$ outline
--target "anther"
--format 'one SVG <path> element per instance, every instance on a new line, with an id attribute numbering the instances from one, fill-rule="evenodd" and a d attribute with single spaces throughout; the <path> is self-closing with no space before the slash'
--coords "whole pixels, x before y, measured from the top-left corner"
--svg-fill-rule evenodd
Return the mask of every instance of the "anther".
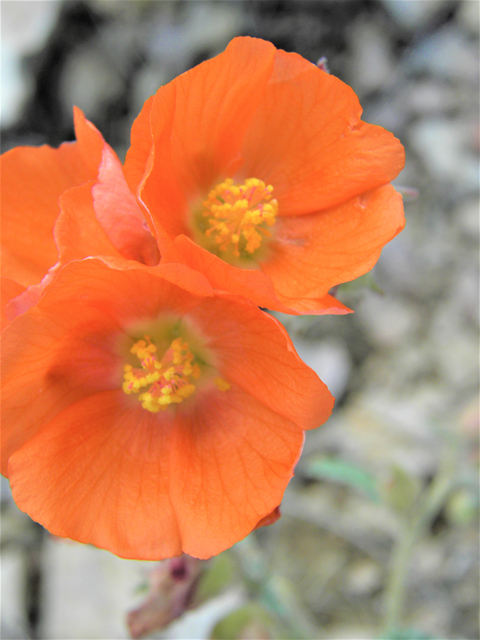
<path id="1" fill-rule="evenodd" d="M 243 251 L 252 255 L 261 246 L 263 238 L 272 235 L 267 228 L 274 224 L 278 210 L 278 201 L 272 198 L 273 187 L 256 178 L 250 178 L 240 185 L 235 185 L 232 179 L 228 178 L 212 190 L 203 204 L 204 209 L 203 216 L 207 218 L 210 226 L 204 234 L 208 237 L 212 236 L 220 251 L 226 251 L 232 248 L 234 256 L 239 257 Z"/>
<path id="2" fill-rule="evenodd" d="M 161 360 L 157 360 L 157 348 L 151 341 L 149 336 L 144 336 L 144 340 L 137 341 L 131 349 L 131 353 L 135 354 L 140 362 L 141 368 L 135 368 L 129 364 L 124 365 L 124 381 L 121 389 L 127 394 L 138 393 L 142 407 L 154 413 L 164 410 L 171 404 L 179 403 L 194 393 L 196 388 L 191 379 L 198 379 L 201 373 L 200 368 L 195 361 L 194 355 L 190 352 L 188 343 L 178 338 L 171 343 Z"/>

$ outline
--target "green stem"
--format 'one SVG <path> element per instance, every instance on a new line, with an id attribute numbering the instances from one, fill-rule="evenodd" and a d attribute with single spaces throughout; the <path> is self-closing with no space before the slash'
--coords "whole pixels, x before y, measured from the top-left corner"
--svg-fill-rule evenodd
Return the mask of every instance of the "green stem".
<path id="1" fill-rule="evenodd" d="M 403 528 L 396 542 L 393 550 L 390 573 L 387 582 L 385 592 L 385 614 L 383 635 L 387 635 L 400 627 L 403 616 L 411 554 L 416 543 L 426 531 L 443 504 L 453 485 L 454 477 L 454 470 L 450 458 L 438 472 L 423 499 L 418 506 L 411 522 L 404 522 Z"/>
<path id="2" fill-rule="evenodd" d="M 298 600 L 294 590 L 288 580 L 272 573 L 264 554 L 257 541 L 254 534 L 250 534 L 247 538 L 237 543 L 234 548 L 239 558 L 247 585 L 261 603 L 277 617 L 281 622 L 285 631 L 287 626 L 291 634 L 300 639 L 318 637 L 318 630 L 314 621 Z"/>

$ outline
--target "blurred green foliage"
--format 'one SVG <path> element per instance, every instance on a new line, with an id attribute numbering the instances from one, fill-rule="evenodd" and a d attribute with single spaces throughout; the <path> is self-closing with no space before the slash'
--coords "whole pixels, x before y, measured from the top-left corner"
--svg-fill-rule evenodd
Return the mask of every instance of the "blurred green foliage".
<path id="1" fill-rule="evenodd" d="M 377 487 L 377 480 L 369 473 L 356 464 L 342 460 L 338 458 L 318 457 L 308 461 L 305 468 L 306 475 L 311 478 L 338 482 L 359 491 L 375 502 L 380 502 L 380 494 Z"/>

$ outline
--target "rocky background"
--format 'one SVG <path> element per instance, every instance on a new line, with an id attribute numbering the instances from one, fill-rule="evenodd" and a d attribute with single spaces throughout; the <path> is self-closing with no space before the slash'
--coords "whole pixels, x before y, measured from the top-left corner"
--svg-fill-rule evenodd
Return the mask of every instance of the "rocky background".
<path id="1" fill-rule="evenodd" d="M 314 62 L 325 55 L 330 71 L 353 87 L 364 106 L 364 119 L 393 131 L 406 147 L 407 164 L 395 185 L 405 188 L 406 230 L 386 247 L 375 270 L 354 283 L 340 286 L 337 296 L 356 311 L 347 317 L 282 317 L 302 357 L 326 380 L 337 400 L 334 415 L 324 428 L 308 434 L 305 450 L 281 507 L 283 516 L 275 525 L 257 532 L 210 563 L 193 599 L 192 610 L 164 631 L 143 630 L 156 638 L 287 638 L 478 639 L 479 455 L 478 361 L 479 119 L 479 3 L 475 0 L 174 1 L 116 0 L 14 2 L 2 1 L 2 151 L 21 144 L 57 144 L 73 138 L 72 105 L 80 106 L 122 158 L 128 146 L 129 130 L 145 99 L 181 72 L 222 51 L 234 35 L 251 35 L 270 40 L 279 48 L 297 52 Z M 159 565 L 118 559 L 105 551 L 53 538 L 13 505 L 7 481 L 2 478 L 1 638 L 90 639 L 127 638 L 126 614 L 143 600 Z"/>

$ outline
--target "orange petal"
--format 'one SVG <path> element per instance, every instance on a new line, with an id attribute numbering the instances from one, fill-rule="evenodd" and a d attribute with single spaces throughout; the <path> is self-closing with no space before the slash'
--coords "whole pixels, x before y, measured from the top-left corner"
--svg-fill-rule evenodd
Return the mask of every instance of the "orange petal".
<path id="1" fill-rule="evenodd" d="M 29 147 L 18 147 L 1 156 L 2 259 L 2 273 L 26 287 L 40 281 L 51 266 L 57 262 L 58 254 L 53 235 L 53 227 L 60 210 L 58 201 L 61 194 L 68 189 L 87 180 L 91 177 L 83 162 L 77 143 L 66 143 L 55 149 L 45 146 L 37 148 Z"/>
<path id="2" fill-rule="evenodd" d="M 189 311 L 203 299 L 170 283 L 165 278 L 184 284 L 191 289 L 202 286 L 201 295 L 211 295 L 211 290 L 203 277 L 181 264 L 178 269 L 172 266 L 139 269 L 137 264 L 122 260 L 118 270 L 109 268 L 99 260 L 88 259 L 69 263 L 60 271 L 56 279 L 45 290 L 39 303 L 7 326 L 2 335 L 2 473 L 6 474 L 6 463 L 10 455 L 38 432 L 63 409 L 95 391 L 121 386 L 122 365 L 116 352 L 116 338 L 137 321 L 156 318 L 161 311 L 182 314 Z"/>
<path id="3" fill-rule="evenodd" d="M 53 281 L 62 265 L 71 260 L 77 260 L 92 256 L 107 256 L 122 257 L 110 241 L 100 224 L 93 206 L 92 187 L 97 183 L 93 181 L 89 181 L 66 191 L 59 197 L 60 213 L 55 223 L 54 232 L 55 241 L 59 251 L 59 262 L 49 270 L 40 283 L 28 287 L 27 291 L 11 303 L 7 312 L 11 319 L 25 312 L 37 303 L 46 286 Z"/>
<path id="4" fill-rule="evenodd" d="M 280 299 L 275 292 L 271 279 L 259 270 L 238 268 L 228 264 L 218 257 L 195 244 L 190 238 L 180 234 L 172 244 L 168 237 L 160 236 L 159 240 L 162 256 L 162 264 L 171 263 L 183 263 L 203 274 L 214 288 L 220 291 L 231 292 L 236 295 L 242 296 L 260 307 L 295 315 L 304 313 L 313 314 L 344 314 L 350 312 L 348 308 L 332 296 L 326 295 L 320 299 L 301 300 L 295 299 L 289 300 L 285 298 Z"/>
<path id="5" fill-rule="evenodd" d="M 55 224 L 54 232 L 60 255 L 59 259 L 62 265 L 72 260 L 77 260 L 92 256 L 111 255 L 121 257 L 121 255 L 113 245 L 100 224 L 93 206 L 92 188 L 96 181 L 89 181 L 82 185 L 68 190 L 60 198 L 61 212 Z"/>
<path id="6" fill-rule="evenodd" d="M 80 109 L 74 107 L 75 128 L 80 150 L 94 177 L 98 177 L 97 183 L 93 185 L 92 191 L 95 212 L 101 226 L 112 243 L 124 258 L 137 260 L 150 265 L 157 264 L 159 259 L 158 248 L 154 239 L 146 226 L 144 217 L 135 197 L 130 190 L 125 179 L 122 166 L 115 153 L 105 141 L 98 130 L 84 116 Z"/>
<path id="7" fill-rule="evenodd" d="M 158 91 L 153 102 L 144 108 L 151 109 L 150 122 L 154 143 L 154 156 L 139 195 L 154 219 L 170 233 L 174 230 L 175 234 L 185 232 L 186 203 L 204 197 L 213 182 L 224 176 L 242 161 L 239 153 L 245 131 L 260 101 L 262 93 L 273 67 L 275 49 L 269 42 L 249 38 L 236 38 L 230 43 L 225 52 L 185 73 Z M 145 117 L 142 113 L 140 118 L 146 129 Z"/>
<path id="8" fill-rule="evenodd" d="M 404 150 L 399 141 L 391 134 L 380 127 L 367 124 L 360 120 L 361 107 L 353 90 L 336 78 L 326 73 L 296 54 L 276 51 L 275 69 L 263 94 L 260 106 L 248 128 L 242 150 L 246 162 L 239 173 L 239 179 L 255 176 L 274 186 L 274 193 L 279 202 L 279 216 L 307 214 L 339 204 L 363 192 L 390 182 L 404 166 Z"/>
<path id="9" fill-rule="evenodd" d="M 280 506 L 277 506 L 271 513 L 261 519 L 257 524 L 255 528 L 256 529 L 271 525 L 278 521 L 281 517 Z"/>
<path id="10" fill-rule="evenodd" d="M 7 278 L 1 277 L 1 330 L 3 330 L 11 320 L 7 307 L 8 303 L 25 291 L 25 288 L 17 283 Z"/>
<path id="11" fill-rule="evenodd" d="M 10 321 L 29 310 L 33 306 L 37 304 L 40 299 L 45 287 L 53 281 L 60 269 L 60 264 L 58 263 L 50 269 L 41 281 L 42 282 L 30 286 L 15 298 L 10 300 L 6 308 L 6 316 Z"/>
<path id="12" fill-rule="evenodd" d="M 82 111 L 78 107 L 74 106 L 73 108 L 74 124 L 78 147 L 84 163 L 88 170 L 89 177 L 93 178 L 97 176 L 99 166 L 106 143 L 102 135 L 94 125 L 86 119 Z"/>
<path id="13" fill-rule="evenodd" d="M 233 387 L 227 394 L 216 393 L 215 400 L 205 397 L 203 405 L 187 418 L 147 413 L 139 406 L 126 408 L 122 392 L 106 391 L 78 402 L 61 413 L 42 431 L 10 457 L 9 474 L 14 498 L 19 507 L 54 534 L 93 544 L 126 558 L 155 560 L 185 552 L 195 557 L 205 558 L 220 552 L 248 534 L 280 501 L 303 445 L 303 433 L 296 426 L 265 408 L 262 404 Z"/>
<path id="14" fill-rule="evenodd" d="M 322 297 L 316 298 L 291 298 L 278 294 L 278 298 L 284 306 L 288 306 L 290 314 L 296 314 L 323 315 L 327 314 L 332 315 L 344 315 L 348 313 L 352 313 L 352 310 L 346 306 L 333 296 L 328 294 Z"/>
<path id="15" fill-rule="evenodd" d="M 124 175 L 130 190 L 134 195 L 138 195 L 138 190 L 144 176 L 148 161 L 153 149 L 153 141 L 150 123 L 150 116 L 153 103 L 155 96 L 151 96 L 145 103 L 139 115 L 135 120 L 132 126 L 131 133 L 131 146 L 127 152 L 123 169 Z"/>
<path id="16" fill-rule="evenodd" d="M 228 264 L 213 254 L 198 246 L 188 237 L 182 235 L 176 238 L 172 248 L 161 244 L 162 256 L 162 261 L 182 261 L 190 267 L 204 274 L 214 288 L 223 291 L 228 291 L 242 296 L 259 306 L 274 309 L 288 313 L 290 310 L 279 302 L 275 295 L 271 281 L 261 271 L 253 269 L 241 269 Z"/>
<path id="17" fill-rule="evenodd" d="M 384 245 L 400 232 L 404 225 L 404 218 L 402 198 L 390 184 L 354 198 L 342 205 L 308 216 L 283 218 L 278 222 L 279 228 L 271 260 L 262 264 L 262 271 L 272 279 L 278 297 L 286 304 L 290 303 L 295 307 L 294 300 L 315 300 L 324 296 L 333 285 L 352 280 L 369 271 L 377 261 Z"/>
<path id="18" fill-rule="evenodd" d="M 97 176 L 98 167 L 104 142 L 100 133 L 85 118 L 80 110 L 75 107 L 74 114 L 78 142 L 62 144 L 57 150 L 48 146 L 38 147 L 18 147 L 4 154 L 1 158 L 2 259 L 2 274 L 25 286 L 29 286 L 40 282 L 50 268 L 57 262 L 58 254 L 53 235 L 54 224 L 60 212 L 59 197 L 67 190 Z"/>
<path id="19" fill-rule="evenodd" d="M 219 358 L 218 369 L 228 382 L 233 382 L 249 394 L 255 397 L 271 410 L 304 429 L 315 428 L 327 420 L 333 408 L 334 400 L 325 384 L 317 376 L 298 356 L 287 332 L 277 320 L 250 304 L 239 304 L 236 298 L 222 297 L 207 300 L 189 313 L 209 338 L 208 345 Z"/>
<path id="20" fill-rule="evenodd" d="M 291 422 L 275 413 L 253 397 L 233 385 L 227 392 L 213 391 L 211 397 L 207 395 L 188 417 L 179 415 L 173 435 L 170 459 L 170 494 L 179 525 L 184 553 L 200 558 L 206 558 L 219 553 L 247 535 L 263 517 L 270 513 L 280 502 L 303 446 L 303 431 Z"/>
<path id="21" fill-rule="evenodd" d="M 180 184 L 173 168 L 172 161 L 171 139 L 173 135 L 173 125 L 176 114 L 176 84 L 172 82 L 158 90 L 151 105 L 150 116 L 150 137 L 152 141 L 152 146 L 142 180 L 138 188 L 139 199 L 150 218 L 159 240 L 164 232 L 172 236 L 187 232 L 187 207 L 188 196 L 185 186 Z M 140 116 L 145 120 L 142 112 Z"/>
<path id="22" fill-rule="evenodd" d="M 125 557 L 156 559 L 184 551 L 201 558 L 218 553 L 244 536 L 279 504 L 303 445 L 302 428 L 314 427 L 329 414 L 333 400 L 315 374 L 299 360 L 284 329 L 254 306 L 226 295 L 202 300 L 152 275 L 160 267 L 113 270 L 94 259 L 69 263 L 46 290 L 37 306 L 12 322 L 5 331 L 4 370 L 4 456 L 18 505 L 55 534 L 93 543 Z M 217 351 L 219 371 L 232 386 L 226 392 L 201 387 L 197 399 L 176 413 L 149 414 L 119 390 L 121 370 L 115 348 L 116 336 L 137 321 L 175 310 L 197 322 Z"/>
<path id="23" fill-rule="evenodd" d="M 13 495 L 18 506 L 54 534 L 98 546 L 126 558 L 153 560 L 179 555 L 183 549 L 169 495 L 169 454 L 172 426 L 170 413 L 159 415 L 144 411 L 139 404 L 127 407 L 124 402 L 125 394 L 121 391 L 105 391 L 73 404 L 60 414 L 41 432 L 10 457 L 9 472 Z"/>
<path id="24" fill-rule="evenodd" d="M 93 186 L 92 191 L 95 212 L 100 224 L 110 240 L 123 257 L 141 262 L 148 265 L 156 265 L 160 259 L 157 244 L 146 223 L 145 219 L 136 199 L 129 189 L 122 171 L 122 166 L 113 150 L 106 145 L 102 154 L 102 159 L 99 167 L 98 182 Z"/>
<path id="25" fill-rule="evenodd" d="M 2 335 L 2 454 L 1 472 L 6 475 L 8 457 L 39 431 L 57 414 L 78 400 L 95 390 L 118 386 L 118 380 L 111 376 L 119 366 L 114 354 L 102 348 L 102 338 L 112 321 L 106 314 L 102 324 L 99 312 L 68 299 L 63 303 L 57 302 L 56 308 L 47 304 L 48 314 L 38 305 L 8 325 Z M 90 331 L 82 333 L 74 329 L 77 324 L 91 327 Z"/>

